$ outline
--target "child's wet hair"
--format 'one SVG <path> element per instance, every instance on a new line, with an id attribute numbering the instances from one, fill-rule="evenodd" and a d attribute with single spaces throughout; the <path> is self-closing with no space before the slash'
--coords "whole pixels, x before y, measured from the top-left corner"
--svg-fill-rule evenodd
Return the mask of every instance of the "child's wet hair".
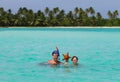
<path id="1" fill-rule="evenodd" d="M 75 57 L 78 61 L 78 57 L 77 56 L 73 56 L 71 59 L 72 62 Z"/>

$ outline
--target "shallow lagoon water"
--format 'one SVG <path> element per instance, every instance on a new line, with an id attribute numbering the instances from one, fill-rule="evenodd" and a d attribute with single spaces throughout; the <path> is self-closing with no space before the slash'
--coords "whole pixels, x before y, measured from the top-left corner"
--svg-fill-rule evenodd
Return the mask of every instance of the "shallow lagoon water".
<path id="1" fill-rule="evenodd" d="M 81 82 L 119 82 L 120 80 L 120 29 L 118 28 L 114 29 L 114 28 L 109 29 L 105 28 L 53 28 L 0 28 L 0 81 L 3 82 Z M 40 65 L 39 63 L 45 62 L 51 59 L 51 52 L 54 50 L 56 46 L 58 46 L 61 54 L 69 52 L 70 56 L 74 56 L 75 55 L 79 57 L 79 66 L 72 66 L 72 64 L 70 60 L 69 62 L 69 66 L 68 67 L 60 66 Z M 62 54 L 59 59 L 63 62 L 62 59 Z"/>

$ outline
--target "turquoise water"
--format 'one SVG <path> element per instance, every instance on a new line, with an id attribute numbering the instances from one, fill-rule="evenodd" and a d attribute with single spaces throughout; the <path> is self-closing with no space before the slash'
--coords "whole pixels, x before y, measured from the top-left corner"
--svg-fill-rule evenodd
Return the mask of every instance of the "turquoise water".
<path id="1" fill-rule="evenodd" d="M 85 28 L 87 29 L 81 28 L 83 29 L 75 28 L 77 29 L 68 28 L 70 29 L 60 28 L 28 28 L 30 29 L 23 28 L 19 29 L 13 28 L 0 28 L 0 82 L 119 82 L 120 80 L 120 29 L 113 29 L 99 28 L 95 29 L 95 28 L 91 29 Z M 75 55 L 79 57 L 79 66 L 73 67 L 71 61 L 69 61 L 70 66 L 69 67 L 59 66 L 39 65 L 39 63 L 44 62 L 45 62 L 51 59 L 51 52 L 56 49 L 54 48 L 58 45 L 60 52 L 60 54 L 69 52 L 70 56 L 74 56 Z M 62 59 L 62 55 L 60 56 L 62 63 Z"/>

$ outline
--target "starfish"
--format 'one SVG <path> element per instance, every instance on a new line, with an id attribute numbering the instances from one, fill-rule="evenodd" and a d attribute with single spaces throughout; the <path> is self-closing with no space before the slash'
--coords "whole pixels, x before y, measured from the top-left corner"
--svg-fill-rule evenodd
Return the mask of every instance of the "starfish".
<path id="1" fill-rule="evenodd" d="M 67 63 L 70 57 L 71 58 L 69 55 L 69 53 L 65 54 L 63 54 L 63 58 L 64 56 L 63 61 L 64 59 Z"/>

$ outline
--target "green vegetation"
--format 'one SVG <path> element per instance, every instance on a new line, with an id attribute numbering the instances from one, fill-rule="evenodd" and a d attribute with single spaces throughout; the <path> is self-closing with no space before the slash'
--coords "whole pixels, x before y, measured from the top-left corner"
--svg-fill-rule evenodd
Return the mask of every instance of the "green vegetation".
<path id="1" fill-rule="evenodd" d="M 4 8 L 0 8 L 0 25 L 1 27 L 14 26 L 41 26 L 41 27 L 45 26 L 49 27 L 47 26 L 120 26 L 120 18 L 118 18 L 118 14 L 119 15 L 117 10 L 116 10 L 113 12 L 109 11 L 107 12 L 108 18 L 103 18 L 101 14 L 99 13 L 101 12 L 95 12 L 95 10 L 91 7 L 84 10 L 81 8 L 76 7 L 73 11 L 69 11 L 68 13 L 65 13 L 65 11 L 58 8 L 59 7 L 53 8 L 51 11 L 47 6 L 44 11 L 38 10 L 40 11 L 34 12 L 32 11 L 34 10 L 28 9 L 24 7 L 25 8 L 18 8 L 20 9 L 16 12 L 18 13 L 13 14 L 10 8 L 8 11 L 3 10 L 5 9 Z"/>

